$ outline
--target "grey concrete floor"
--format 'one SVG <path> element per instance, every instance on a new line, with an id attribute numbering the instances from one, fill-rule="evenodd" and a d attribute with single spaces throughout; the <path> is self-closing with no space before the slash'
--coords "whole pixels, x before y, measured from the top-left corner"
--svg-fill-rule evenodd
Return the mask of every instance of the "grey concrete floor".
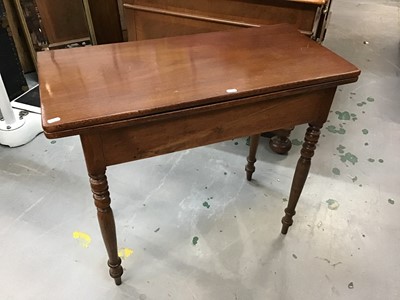
<path id="1" fill-rule="evenodd" d="M 400 28 L 399 1 L 354 1 L 334 0 L 333 13 L 325 45 L 361 68 L 362 74 L 359 82 L 339 89 L 315 156 L 309 177 L 298 206 L 295 222 L 286 237 L 280 236 L 280 221 L 286 201 L 305 126 L 298 126 L 291 136 L 295 145 L 288 156 L 279 156 L 270 152 L 264 139 L 259 150 L 255 181 L 247 183 L 243 170 L 248 149 L 245 138 L 108 168 L 108 175 L 124 269 L 123 284 L 117 288 L 109 277 L 106 265 L 106 254 L 98 227 L 79 141 L 76 137 L 50 141 L 42 135 L 29 144 L 19 148 L 0 147 L 0 258 L 0 299 L 301 299 L 400 299 L 400 260 L 399 255 L 400 235 L 398 217 L 400 210 L 400 162 L 397 148 L 400 144 L 399 57 Z M 197 245 L 193 244 L 193 237 L 198 237 Z"/>

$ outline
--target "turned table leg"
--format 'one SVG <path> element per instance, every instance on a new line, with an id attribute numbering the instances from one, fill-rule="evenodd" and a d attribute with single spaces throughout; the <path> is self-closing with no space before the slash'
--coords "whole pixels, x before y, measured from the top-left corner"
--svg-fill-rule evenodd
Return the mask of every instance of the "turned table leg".
<path id="1" fill-rule="evenodd" d="M 102 236 L 105 244 L 109 259 L 108 262 L 110 276 L 114 279 L 117 285 L 121 285 L 121 277 L 123 273 L 123 269 L 121 265 L 121 260 L 118 256 L 118 252 L 116 234 L 114 216 L 110 204 L 111 200 L 110 199 L 107 180 L 104 168 L 104 172 L 97 174 L 89 174 L 90 178 L 90 183 L 93 196 L 97 210 L 97 214 Z"/>
<path id="2" fill-rule="evenodd" d="M 301 156 L 298 161 L 295 171 L 294 177 L 292 183 L 288 204 L 287 208 L 285 210 L 285 215 L 282 219 L 282 224 L 283 224 L 281 232 L 282 234 L 286 234 L 289 228 L 293 223 L 293 219 L 292 219 L 296 212 L 295 211 L 296 206 L 301 193 L 308 175 L 311 163 L 311 158 L 313 157 L 319 137 L 322 124 L 310 124 L 305 135 L 305 140 L 302 147 L 301 152 Z"/>
<path id="3" fill-rule="evenodd" d="M 245 167 L 247 178 L 248 181 L 251 181 L 252 177 L 252 173 L 253 174 L 255 170 L 255 166 L 254 165 L 256 161 L 256 154 L 259 142 L 260 135 L 258 134 L 259 135 L 254 135 L 250 137 L 251 142 L 250 143 L 249 155 L 247 158 L 247 164 Z"/>
<path id="4" fill-rule="evenodd" d="M 289 138 L 290 134 L 293 129 L 294 128 L 291 128 L 287 129 L 282 129 L 272 132 L 275 136 L 271 137 L 269 143 L 271 150 L 278 154 L 287 154 L 290 150 L 292 146 L 291 140 Z"/>

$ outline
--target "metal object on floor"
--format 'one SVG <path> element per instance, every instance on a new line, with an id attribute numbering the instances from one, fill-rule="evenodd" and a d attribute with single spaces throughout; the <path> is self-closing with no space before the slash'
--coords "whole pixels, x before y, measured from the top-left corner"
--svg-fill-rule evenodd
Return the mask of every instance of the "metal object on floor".
<path id="1" fill-rule="evenodd" d="M 34 113 L 30 113 L 25 110 L 13 109 L 7 95 L 2 79 L 0 74 L 0 108 L 1 112 L 0 123 L 0 144 L 12 147 L 17 147 L 25 144 L 29 142 L 42 132 L 40 114 Z"/>

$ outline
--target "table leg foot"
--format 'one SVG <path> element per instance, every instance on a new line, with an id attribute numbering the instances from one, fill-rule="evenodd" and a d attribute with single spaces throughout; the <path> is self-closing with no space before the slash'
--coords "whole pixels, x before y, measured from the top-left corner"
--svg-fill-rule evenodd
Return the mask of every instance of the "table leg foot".
<path id="1" fill-rule="evenodd" d="M 121 265 L 121 259 L 118 257 L 117 263 L 115 264 L 110 263 L 110 260 L 108 261 L 109 271 L 110 276 L 113 278 L 116 284 L 116 285 L 120 285 L 122 283 L 121 276 L 123 272 L 123 269 Z"/>
<path id="2" fill-rule="evenodd" d="M 122 282 L 121 277 L 117 277 L 119 278 L 114 278 L 115 284 L 118 286 L 122 284 Z"/>
<path id="3" fill-rule="evenodd" d="M 253 174 L 255 170 L 255 166 L 254 165 L 256 161 L 256 154 L 259 142 L 260 135 L 258 134 L 259 135 L 254 135 L 250 137 L 251 143 L 250 141 L 250 146 L 249 155 L 247 158 L 247 162 L 248 162 L 245 167 L 247 180 L 250 181 L 251 181 L 252 177 L 252 173 Z"/>
<path id="4" fill-rule="evenodd" d="M 291 129 L 281 129 L 273 132 L 276 136 L 272 137 L 269 142 L 269 145 L 272 151 L 278 154 L 287 154 L 290 150 L 292 146 L 292 142 L 289 138 L 290 134 L 293 129 L 294 128 L 289 128 Z"/>
<path id="5" fill-rule="evenodd" d="M 108 263 L 110 276 L 114 279 L 117 285 L 121 284 L 121 277 L 123 273 L 123 269 L 121 265 L 121 260 L 118 256 L 118 252 L 114 217 L 110 206 L 111 200 L 109 195 L 107 179 L 105 175 L 105 168 L 102 173 L 94 175 L 95 174 L 90 174 L 90 183 L 93 194 L 94 201 L 97 208 L 97 214 L 100 227 L 105 246 L 109 257 Z"/>
<path id="6" fill-rule="evenodd" d="M 295 209 L 301 193 L 308 175 L 311 164 L 311 158 L 313 157 L 317 142 L 319 138 L 321 125 L 314 124 L 310 124 L 307 130 L 304 141 L 301 151 L 301 155 L 298 161 L 292 183 L 288 204 L 287 208 L 285 210 L 285 215 L 282 219 L 282 228 L 281 233 L 286 234 L 289 228 L 293 223 L 293 216 L 296 214 Z"/>

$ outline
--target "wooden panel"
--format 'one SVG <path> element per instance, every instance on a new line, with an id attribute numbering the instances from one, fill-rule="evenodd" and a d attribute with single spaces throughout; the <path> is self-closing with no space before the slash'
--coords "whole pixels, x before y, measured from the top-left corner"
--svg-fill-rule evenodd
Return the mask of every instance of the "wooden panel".
<path id="1" fill-rule="evenodd" d="M 310 34 L 313 28 L 315 16 L 319 6 L 315 4 L 286 1 L 266 0 L 262 1 L 250 0 L 233 1 L 231 0 L 200 0 L 196 1 L 174 0 L 124 0 L 124 4 L 129 38 L 145 39 L 213 31 L 232 29 L 232 28 L 283 23 L 289 23 L 294 25 L 299 29 Z M 135 34 L 130 32 L 135 30 Z M 134 21 L 130 20 L 134 17 Z"/>
<path id="2" fill-rule="evenodd" d="M 42 52 L 38 53 L 39 63 L 39 75 L 43 113 L 44 128 L 48 132 L 52 132 L 142 116 L 250 96 L 330 82 L 341 79 L 356 79 L 359 70 L 327 49 L 302 35 L 294 28 L 288 25 L 274 25 L 257 28 L 237 30 L 230 32 L 220 32 L 127 43 Z M 47 120 L 59 117 L 61 112 L 63 117 L 56 123 L 47 122 Z M 238 92 L 228 93 L 228 89 L 236 89 Z"/>
<path id="3" fill-rule="evenodd" d="M 118 0 L 88 0 L 90 6 L 90 10 L 95 33 L 98 44 L 103 44 L 121 42 L 123 41 L 122 34 L 121 26 L 118 7 Z"/>
<path id="4" fill-rule="evenodd" d="M 36 0 L 36 1 L 45 31 L 50 44 L 61 43 L 66 41 L 80 39 L 89 37 L 89 33 L 82 2 L 81 0 L 71 0 L 67 1 L 63 0 Z"/>
<path id="5" fill-rule="evenodd" d="M 284 97 L 270 101 L 262 101 L 262 96 L 257 103 L 243 101 L 235 105 L 229 105 L 221 106 L 217 109 L 200 109 L 189 114 L 175 116 L 173 115 L 167 120 L 158 120 L 136 124 L 129 127 L 106 131 L 101 133 L 105 158 L 107 165 L 111 165 L 154 156 L 218 142 L 239 137 L 296 125 L 314 121 L 319 115 L 320 105 L 326 106 L 326 102 L 330 103 L 335 91 L 334 87 L 333 89 L 317 91 L 305 94 Z M 298 112 L 301 107 L 302 113 L 298 115 Z M 321 98 L 327 100 L 321 102 Z"/>

